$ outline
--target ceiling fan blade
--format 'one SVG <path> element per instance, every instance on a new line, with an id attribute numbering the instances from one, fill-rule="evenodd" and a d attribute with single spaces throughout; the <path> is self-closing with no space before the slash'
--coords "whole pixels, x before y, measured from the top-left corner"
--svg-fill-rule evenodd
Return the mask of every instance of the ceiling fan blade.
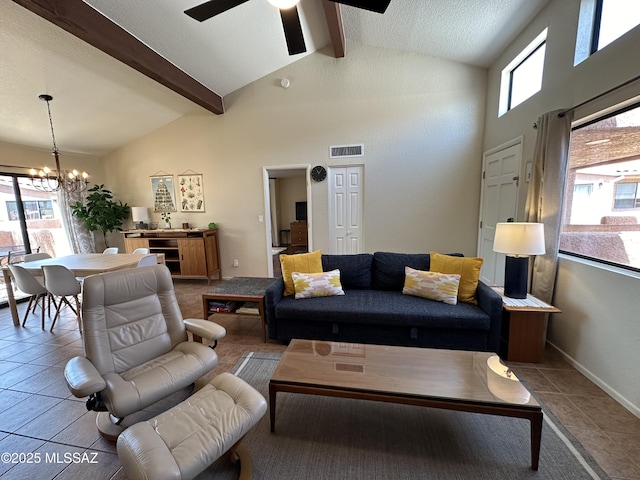
<path id="1" fill-rule="evenodd" d="M 201 22 L 213 17 L 230 9 L 249 1 L 247 0 L 211 0 L 195 7 L 185 10 L 184 13 L 196 20 Z"/>
<path id="2" fill-rule="evenodd" d="M 305 42 L 299 17 L 297 7 L 295 6 L 288 9 L 280 9 L 280 13 L 281 17 L 286 41 L 289 53 L 289 55 L 293 55 L 306 52 Z"/>
<path id="3" fill-rule="evenodd" d="M 364 9 L 379 13 L 384 13 L 389 5 L 391 0 L 329 0 L 334 2 L 351 6 L 358 8 Z"/>

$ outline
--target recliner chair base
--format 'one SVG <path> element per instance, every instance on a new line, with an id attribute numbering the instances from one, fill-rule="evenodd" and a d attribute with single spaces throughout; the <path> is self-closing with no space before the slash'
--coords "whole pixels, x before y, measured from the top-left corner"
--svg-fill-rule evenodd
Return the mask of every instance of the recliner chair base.
<path id="1" fill-rule="evenodd" d="M 114 423 L 112 419 L 112 415 L 108 412 L 98 412 L 96 418 L 96 425 L 101 436 L 109 441 L 116 442 L 118 437 L 128 426 L 123 423 L 118 424 Z"/>
<path id="2" fill-rule="evenodd" d="M 239 463 L 240 467 L 240 471 L 239 480 L 251 480 L 253 477 L 253 464 L 250 452 L 241 440 L 232 447 L 229 452 L 232 463 Z"/>

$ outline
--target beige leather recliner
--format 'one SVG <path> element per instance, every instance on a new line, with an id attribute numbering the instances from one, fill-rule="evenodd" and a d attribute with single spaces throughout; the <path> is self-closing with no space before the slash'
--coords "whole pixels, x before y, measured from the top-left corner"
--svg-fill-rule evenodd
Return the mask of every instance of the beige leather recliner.
<path id="1" fill-rule="evenodd" d="M 199 319 L 183 320 L 175 294 L 170 273 L 165 264 L 122 270 L 87 277 L 84 281 L 82 311 L 84 329 L 83 338 L 86 356 L 73 358 L 66 364 L 64 375 L 68 386 L 73 395 L 80 398 L 89 396 L 87 409 L 99 411 L 96 422 L 102 435 L 114 440 L 125 427 L 122 421 L 125 417 L 141 410 L 187 387 L 217 366 L 217 355 L 213 349 L 203 344 L 188 341 L 187 331 L 214 342 L 225 335 L 226 329 L 210 321 Z"/>

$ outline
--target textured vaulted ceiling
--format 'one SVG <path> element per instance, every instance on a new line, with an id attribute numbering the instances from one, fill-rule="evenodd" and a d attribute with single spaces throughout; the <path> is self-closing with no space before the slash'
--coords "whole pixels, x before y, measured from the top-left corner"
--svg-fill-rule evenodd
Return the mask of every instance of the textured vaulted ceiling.
<path id="1" fill-rule="evenodd" d="M 40 93 L 50 93 L 55 98 L 51 105 L 59 148 L 64 151 L 100 154 L 110 151 L 191 111 L 204 109 L 52 24 L 10 0 L 0 0 L 0 141 L 49 148 L 50 136 L 45 104 L 37 98 Z M 329 44 L 330 40 L 321 0 L 301 0 L 299 8 L 308 53 L 288 56 L 278 11 L 265 0 L 252 0 L 202 23 L 187 17 L 182 11 L 203 2 L 196 0 L 84 0 L 91 6 L 206 87 L 222 97 Z M 523 27 L 549 0 L 393 0 L 384 15 L 341 5 L 347 48 L 345 61 L 349 61 L 348 42 L 357 42 L 400 51 L 435 56 L 486 68 Z"/>

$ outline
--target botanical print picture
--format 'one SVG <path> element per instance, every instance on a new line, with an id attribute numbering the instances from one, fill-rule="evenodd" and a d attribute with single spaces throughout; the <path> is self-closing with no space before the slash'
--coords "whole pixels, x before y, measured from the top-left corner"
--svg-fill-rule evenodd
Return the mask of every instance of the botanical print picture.
<path id="1" fill-rule="evenodd" d="M 180 203 L 180 211 L 199 212 L 204 212 L 205 210 L 204 202 L 203 179 L 203 174 L 191 174 L 189 175 L 178 175 L 178 195 Z"/>
<path id="2" fill-rule="evenodd" d="M 173 175 L 167 175 L 161 176 L 151 176 L 152 195 L 154 208 L 154 212 L 168 212 L 177 211 L 176 204 Z"/>

